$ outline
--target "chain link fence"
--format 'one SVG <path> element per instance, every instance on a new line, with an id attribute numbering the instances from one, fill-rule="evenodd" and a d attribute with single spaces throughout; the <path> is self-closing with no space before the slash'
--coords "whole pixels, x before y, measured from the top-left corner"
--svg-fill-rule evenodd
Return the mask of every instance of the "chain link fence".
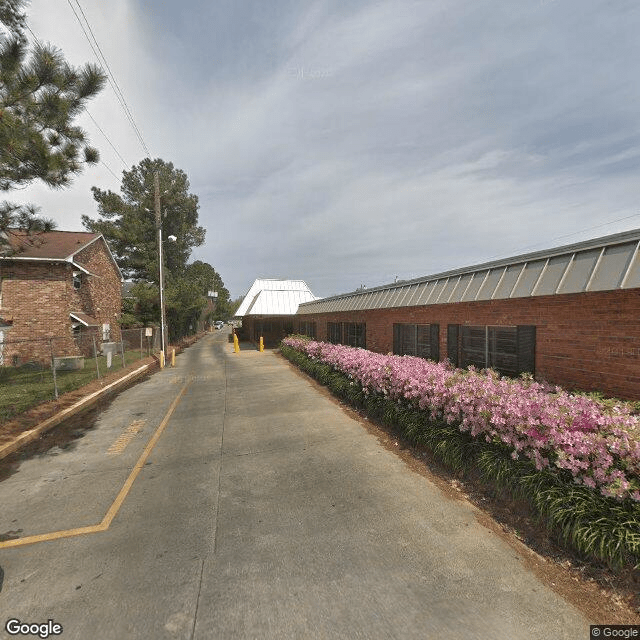
<path id="1" fill-rule="evenodd" d="M 38 404 L 57 398 L 64 393 L 77 389 L 95 380 L 103 378 L 135 362 L 158 352 L 160 345 L 160 329 L 156 327 L 121 330 L 118 341 L 103 341 L 101 334 L 91 331 L 74 335 L 25 340 L 13 340 L 7 339 L 0 341 L 0 424 Z"/>

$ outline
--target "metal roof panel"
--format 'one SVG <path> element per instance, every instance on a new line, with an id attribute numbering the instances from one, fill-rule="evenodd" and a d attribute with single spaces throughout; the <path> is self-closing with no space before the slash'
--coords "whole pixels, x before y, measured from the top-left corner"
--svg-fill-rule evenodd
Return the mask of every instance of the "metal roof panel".
<path id="1" fill-rule="evenodd" d="M 487 271 L 479 271 L 481 272 L 476 272 L 472 275 L 471 280 L 466 290 L 462 296 L 460 301 L 473 301 L 478 293 L 483 283 L 489 272 Z"/>
<path id="2" fill-rule="evenodd" d="M 461 276 L 457 285 L 450 298 L 449 297 L 449 302 L 459 302 L 462 298 L 466 291 L 473 278 L 474 274 L 466 274 Z"/>
<path id="3" fill-rule="evenodd" d="M 532 277 L 536 270 L 538 270 L 536 280 L 544 266 L 544 271 L 532 295 L 550 295 L 555 293 L 572 256 L 570 255 L 551 257 L 546 261 L 537 261 L 526 266 L 530 269 L 529 275 Z M 531 295 L 532 292 L 530 288 L 529 291 L 519 295 Z M 525 282 L 522 290 L 527 286 Z"/>
<path id="4" fill-rule="evenodd" d="M 546 263 L 546 260 L 539 260 L 527 263 L 521 271 L 519 278 L 510 295 L 511 298 L 520 297 L 525 297 L 530 296 L 535 285 Z"/>
<path id="5" fill-rule="evenodd" d="M 590 279 L 602 250 L 598 248 L 575 254 L 574 260 L 572 261 L 566 274 L 561 284 L 558 289 L 558 293 L 574 293 L 581 292 L 586 290 L 586 286 Z"/>
<path id="6" fill-rule="evenodd" d="M 606 247 L 589 285 L 589 290 L 594 291 L 614 289 L 618 288 L 632 258 L 637 243 L 633 242 Z"/>
<path id="7" fill-rule="evenodd" d="M 522 264 L 510 265 L 504 270 L 501 278 L 497 284 L 492 297 L 494 299 L 502 299 L 510 297 L 515 286 L 521 276 L 525 265 L 521 263 Z"/>
<path id="8" fill-rule="evenodd" d="M 622 281 L 621 286 L 626 289 L 629 288 L 640 287 L 640 241 L 635 249 L 634 254 L 628 269 Z"/>

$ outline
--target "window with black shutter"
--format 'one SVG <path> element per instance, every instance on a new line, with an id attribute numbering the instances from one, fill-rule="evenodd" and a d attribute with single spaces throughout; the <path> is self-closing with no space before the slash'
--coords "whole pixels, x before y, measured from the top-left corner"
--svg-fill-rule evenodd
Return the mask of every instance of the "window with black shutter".
<path id="1" fill-rule="evenodd" d="M 491 326 L 487 328 L 487 366 L 492 368 L 504 375 L 514 377 L 519 376 L 517 356 L 517 327 L 513 326 L 504 327 Z"/>
<path id="2" fill-rule="evenodd" d="M 328 322 L 327 325 L 327 335 L 329 343 L 338 344 L 342 344 L 342 324 L 338 323 Z"/>
<path id="3" fill-rule="evenodd" d="M 432 323 L 429 325 L 430 339 L 430 359 L 437 362 L 440 360 L 440 346 L 439 323 Z"/>
<path id="4" fill-rule="evenodd" d="M 528 372 L 535 376 L 535 355 L 536 329 L 536 325 L 519 325 L 517 328 L 516 338 L 517 346 L 517 351 L 518 373 Z"/>
<path id="5" fill-rule="evenodd" d="M 492 368 L 504 376 L 516 377 L 525 372 L 534 373 L 535 359 L 535 326 L 461 326 L 460 331 L 458 366 L 465 368 L 472 365 L 479 369 Z M 452 361 L 452 341 L 449 340 L 448 350 Z"/>
<path id="6" fill-rule="evenodd" d="M 402 355 L 401 350 L 402 333 L 402 329 L 403 325 L 397 323 L 393 325 L 393 354 Z"/>
<path id="7" fill-rule="evenodd" d="M 416 325 L 416 355 L 423 358 L 429 359 L 433 359 L 432 354 L 432 348 L 431 339 L 432 341 L 431 328 L 434 325 Z"/>
<path id="8" fill-rule="evenodd" d="M 410 355 L 435 360 L 439 359 L 439 324 L 407 324 L 395 323 L 393 326 L 393 353 L 399 355 Z"/>
<path id="9" fill-rule="evenodd" d="M 459 366 L 459 324 L 449 324 L 447 327 L 447 357 L 452 364 L 456 367 Z"/>
<path id="10" fill-rule="evenodd" d="M 344 344 L 354 347 L 366 348 L 366 323 L 344 323 L 343 334 Z"/>
<path id="11" fill-rule="evenodd" d="M 314 339 L 316 338 L 316 321 L 300 321 L 298 324 L 298 328 L 297 330 L 300 335 L 304 335 Z"/>
<path id="12" fill-rule="evenodd" d="M 460 355 L 460 368 L 466 368 L 471 365 L 481 369 L 486 367 L 486 359 L 487 355 L 486 350 L 487 345 L 486 338 L 486 326 L 461 326 Z"/>

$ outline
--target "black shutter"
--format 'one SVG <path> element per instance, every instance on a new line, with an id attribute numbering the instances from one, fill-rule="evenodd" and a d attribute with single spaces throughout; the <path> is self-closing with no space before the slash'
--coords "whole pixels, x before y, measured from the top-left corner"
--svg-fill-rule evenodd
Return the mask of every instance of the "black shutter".
<path id="1" fill-rule="evenodd" d="M 528 372 L 535 376 L 535 355 L 536 329 L 536 325 L 519 325 L 517 328 L 517 351 L 518 373 Z"/>
<path id="2" fill-rule="evenodd" d="M 416 346 L 415 355 L 423 358 L 430 359 L 432 358 L 430 324 L 420 324 L 415 326 Z"/>
<path id="3" fill-rule="evenodd" d="M 397 355 L 401 355 L 400 347 L 401 341 L 401 325 L 394 322 L 393 327 L 393 353 Z"/>
<path id="4" fill-rule="evenodd" d="M 439 339 L 439 324 L 435 323 L 430 323 L 430 359 L 434 361 L 438 362 L 440 358 Z"/>
<path id="5" fill-rule="evenodd" d="M 459 364 L 459 351 L 458 346 L 459 324 L 449 324 L 447 327 L 447 357 L 453 365 L 457 367 Z"/>

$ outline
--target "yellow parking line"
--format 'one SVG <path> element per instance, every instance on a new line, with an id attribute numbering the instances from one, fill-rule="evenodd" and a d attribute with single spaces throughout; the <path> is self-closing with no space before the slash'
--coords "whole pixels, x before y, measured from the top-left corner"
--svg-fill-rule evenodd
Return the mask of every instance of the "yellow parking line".
<path id="1" fill-rule="evenodd" d="M 162 421 L 132 470 L 113 503 L 100 523 L 84 527 L 58 531 L 9 540 L 0 543 L 0 549 L 27 545 L 47 541 L 99 532 L 107 530 L 120 508 L 139 473 L 168 423 L 171 416 L 178 405 L 191 381 L 188 380 L 172 403 Z"/>

